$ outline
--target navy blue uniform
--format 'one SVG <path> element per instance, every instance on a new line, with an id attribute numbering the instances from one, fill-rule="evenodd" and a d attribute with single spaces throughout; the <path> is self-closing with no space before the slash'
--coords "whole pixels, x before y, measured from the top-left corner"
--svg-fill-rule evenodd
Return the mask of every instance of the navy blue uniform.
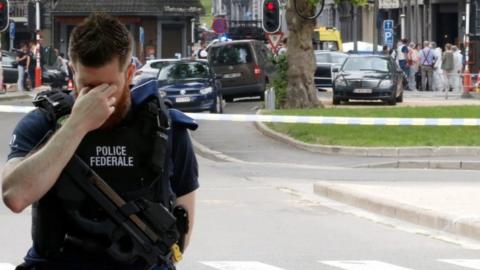
<path id="1" fill-rule="evenodd" d="M 170 170 L 171 188 L 176 197 L 180 197 L 193 191 L 199 187 L 198 178 L 198 168 L 196 159 L 187 130 L 196 128 L 196 123 L 181 112 L 174 110 L 169 111 L 172 122 L 172 128 L 168 138 L 171 142 Z M 47 116 L 41 111 L 37 109 L 27 114 L 17 125 L 14 131 L 10 145 L 11 150 L 8 156 L 8 159 L 20 157 L 24 157 L 38 144 L 48 131 L 53 128 L 53 123 L 49 122 Z M 98 156 L 90 160 L 95 165 L 105 165 L 101 162 L 108 162 L 112 170 L 121 169 L 128 169 L 128 166 L 136 163 L 135 157 L 128 157 L 128 153 L 119 159 L 118 154 L 116 158 L 108 154 L 101 153 L 111 151 L 98 146 Z M 45 261 L 31 248 L 25 259 L 28 262 L 40 262 Z M 72 270 L 74 265 L 80 269 L 86 269 L 78 266 L 78 262 L 72 262 Z M 122 153 L 127 151 L 119 148 L 116 152 Z M 163 269 L 160 265 L 157 269 Z M 135 102 L 131 102 L 135 106 Z M 92 169 L 96 169 L 94 165 Z"/>

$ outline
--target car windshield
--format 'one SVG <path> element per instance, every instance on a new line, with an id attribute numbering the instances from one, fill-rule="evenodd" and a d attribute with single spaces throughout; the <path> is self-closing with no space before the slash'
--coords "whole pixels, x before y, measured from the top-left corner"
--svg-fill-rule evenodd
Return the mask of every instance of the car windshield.
<path id="1" fill-rule="evenodd" d="M 325 63 L 342 64 L 348 56 L 346 55 L 341 54 L 337 53 L 317 53 L 315 54 L 316 62 L 319 63 Z"/>
<path id="2" fill-rule="evenodd" d="M 388 64 L 388 60 L 386 59 L 375 57 L 354 57 L 347 59 L 344 64 L 342 70 L 345 71 L 370 71 L 385 72 L 389 72 Z"/>
<path id="3" fill-rule="evenodd" d="M 205 63 L 197 62 L 177 62 L 173 63 L 166 64 L 161 69 L 158 76 L 158 80 L 162 81 L 173 80 L 177 81 L 180 80 L 188 80 L 205 79 L 209 79 L 209 74 L 208 67 Z"/>
<path id="4" fill-rule="evenodd" d="M 253 58 L 250 46 L 247 44 L 231 44 L 227 45 L 218 47 L 212 47 L 211 52 L 211 61 L 214 66 L 236 65 L 243 64 L 251 63 L 253 60 Z"/>

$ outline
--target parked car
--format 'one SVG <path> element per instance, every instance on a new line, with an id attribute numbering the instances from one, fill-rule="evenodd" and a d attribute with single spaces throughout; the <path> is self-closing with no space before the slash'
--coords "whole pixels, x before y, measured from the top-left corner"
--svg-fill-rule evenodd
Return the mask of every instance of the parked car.
<path id="1" fill-rule="evenodd" d="M 266 86 L 274 72 L 274 66 L 269 60 L 271 53 L 262 41 L 254 40 L 238 40 L 218 43 L 211 46 L 208 51 L 208 61 L 212 67 L 216 74 L 222 75 L 221 84 L 223 97 L 230 103 L 236 97 L 260 96 L 263 100 Z"/>
<path id="2" fill-rule="evenodd" d="M 219 76 L 216 76 L 206 60 L 175 60 L 166 62 L 159 71 L 157 77 L 159 88 L 159 93 L 161 97 L 169 100 L 173 107 L 183 111 L 193 112 L 204 111 L 209 111 L 213 113 L 222 113 L 223 109 L 222 94 L 220 88 Z"/>
<path id="3" fill-rule="evenodd" d="M 395 104 L 403 101 L 403 92 L 402 81 L 405 75 L 391 57 L 385 56 L 372 55 L 370 56 L 349 56 L 345 61 L 340 69 L 335 68 L 334 71 L 339 71 L 339 73 L 334 81 L 333 88 L 333 104 L 340 104 L 341 101 L 348 101 L 349 99 L 366 100 L 381 100 L 391 105 Z"/>
<path id="4" fill-rule="evenodd" d="M 132 82 L 133 85 L 136 85 L 138 82 L 143 81 L 148 78 L 156 77 L 157 76 L 160 69 L 166 64 L 173 61 L 177 61 L 179 59 L 155 59 L 153 60 L 149 60 L 139 69 L 135 72 Z"/>
<path id="5" fill-rule="evenodd" d="M 330 88 L 333 84 L 333 78 L 335 78 L 335 74 L 331 70 L 336 67 L 340 67 L 348 56 L 348 55 L 340 52 L 324 51 L 315 51 L 316 69 L 314 79 L 317 89 Z"/>
<path id="6" fill-rule="evenodd" d="M 53 67 L 46 67 L 44 66 L 42 70 L 42 84 L 49 85 L 53 88 L 67 89 L 67 87 L 69 78 L 66 73 L 57 68 Z M 16 84 L 18 80 L 18 73 L 16 57 L 16 53 L 6 51 L 2 51 L 2 56 L 3 82 L 5 84 Z M 29 89 L 28 88 L 27 80 L 24 80 L 25 85 L 24 86 L 25 89 Z M 25 70 L 25 78 L 27 78 L 28 74 Z"/>

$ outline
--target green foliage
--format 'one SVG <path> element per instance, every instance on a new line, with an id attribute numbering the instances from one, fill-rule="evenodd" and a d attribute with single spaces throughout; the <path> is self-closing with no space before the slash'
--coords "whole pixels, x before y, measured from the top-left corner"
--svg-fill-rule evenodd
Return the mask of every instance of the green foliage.
<path id="1" fill-rule="evenodd" d="M 282 54 L 278 56 L 271 57 L 270 60 L 275 66 L 276 71 L 273 79 L 270 83 L 271 87 L 275 88 L 276 104 L 276 108 L 283 108 L 286 101 L 286 94 L 288 83 L 287 76 L 288 64 L 286 54 Z"/>
<path id="2" fill-rule="evenodd" d="M 201 0 L 201 3 L 204 8 L 205 12 L 205 15 L 200 17 L 200 24 L 205 23 L 207 27 L 210 27 L 212 25 L 213 17 L 211 13 L 212 4 L 212 0 Z"/>

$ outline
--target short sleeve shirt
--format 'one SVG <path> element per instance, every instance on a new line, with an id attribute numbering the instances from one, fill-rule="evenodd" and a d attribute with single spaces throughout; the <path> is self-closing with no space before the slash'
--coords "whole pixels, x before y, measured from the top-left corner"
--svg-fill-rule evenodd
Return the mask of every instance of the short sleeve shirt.
<path id="1" fill-rule="evenodd" d="M 179 197 L 189 193 L 195 190 L 199 187 L 198 178 L 198 167 L 197 162 L 189 135 L 186 129 L 180 126 L 176 126 L 174 122 L 169 140 L 172 140 L 171 163 L 173 165 L 172 170 L 171 184 L 173 192 Z M 10 152 L 7 159 L 20 157 L 24 157 L 39 144 L 48 132 L 53 129 L 52 123 L 49 122 L 45 114 L 41 111 L 37 109 L 27 114 L 17 125 L 13 132 L 10 144 Z"/>

